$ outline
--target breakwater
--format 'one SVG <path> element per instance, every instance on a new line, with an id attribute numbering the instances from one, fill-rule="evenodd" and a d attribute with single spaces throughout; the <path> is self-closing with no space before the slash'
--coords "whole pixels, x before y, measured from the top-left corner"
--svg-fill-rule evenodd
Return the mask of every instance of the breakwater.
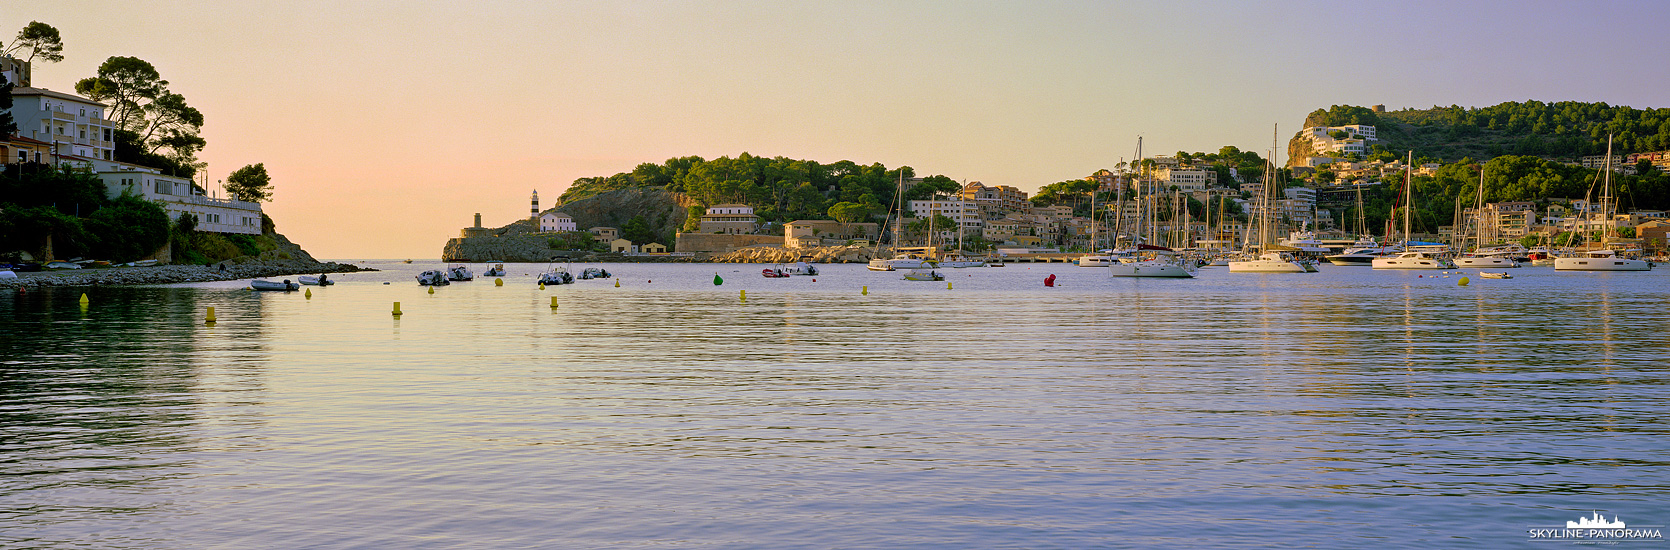
<path id="1" fill-rule="evenodd" d="M 17 273 L 17 279 L 0 279 L 0 288 L 17 288 L 63 286 L 121 286 L 203 282 L 322 273 L 345 273 L 377 270 L 333 262 L 288 261 L 273 263 L 215 264 L 207 266 L 195 265 L 172 265 L 141 267 L 119 267 L 76 270 Z"/>

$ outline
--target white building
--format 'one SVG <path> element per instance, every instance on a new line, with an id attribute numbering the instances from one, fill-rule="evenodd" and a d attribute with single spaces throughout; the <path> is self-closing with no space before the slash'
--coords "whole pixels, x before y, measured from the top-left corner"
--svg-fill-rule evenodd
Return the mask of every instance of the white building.
<path id="1" fill-rule="evenodd" d="M 13 106 L 11 112 L 20 136 L 52 143 L 56 154 L 77 156 L 90 159 L 109 160 L 113 158 L 115 123 L 103 118 L 108 109 L 105 105 L 74 95 L 33 87 L 15 87 L 13 91 Z"/>
<path id="2" fill-rule="evenodd" d="M 1162 189 L 1169 189 L 1174 186 L 1185 192 L 1202 191 L 1212 185 L 1216 185 L 1217 177 L 1217 171 L 1198 168 L 1176 168 L 1174 169 L 1160 169 L 1155 174 L 1157 179 L 1160 183 Z"/>
<path id="3" fill-rule="evenodd" d="M 939 199 L 937 200 L 916 200 L 910 201 L 910 209 L 916 217 L 921 218 L 937 215 L 942 215 L 957 222 L 964 232 L 972 232 L 978 234 L 984 223 L 982 217 L 979 203 L 971 200 L 957 199 Z M 944 228 L 940 231 L 949 231 L 953 228 Z"/>
<path id="4" fill-rule="evenodd" d="M 577 225 L 571 217 L 561 212 L 555 211 L 551 211 L 540 215 L 539 222 L 540 231 L 544 232 L 549 231 L 559 232 L 570 231 L 578 231 Z"/>
<path id="5" fill-rule="evenodd" d="M 196 215 L 198 231 L 259 235 L 262 229 L 262 211 L 260 203 L 208 197 L 202 187 L 185 178 L 164 175 L 153 169 L 124 163 L 97 162 L 95 175 L 103 181 L 108 196 L 116 197 L 126 192 L 147 200 L 158 202 L 164 209 L 172 221 L 184 214 Z"/>

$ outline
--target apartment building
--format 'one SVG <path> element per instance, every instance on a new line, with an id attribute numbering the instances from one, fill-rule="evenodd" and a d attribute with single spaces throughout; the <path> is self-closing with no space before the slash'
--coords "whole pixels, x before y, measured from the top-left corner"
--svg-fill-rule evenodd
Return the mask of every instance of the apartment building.
<path id="1" fill-rule="evenodd" d="M 102 117 L 109 109 L 102 104 L 79 96 L 40 88 L 21 86 L 13 88 L 13 106 L 11 112 L 20 136 L 48 143 L 52 149 L 51 154 L 109 161 L 113 159 L 115 123 Z"/>

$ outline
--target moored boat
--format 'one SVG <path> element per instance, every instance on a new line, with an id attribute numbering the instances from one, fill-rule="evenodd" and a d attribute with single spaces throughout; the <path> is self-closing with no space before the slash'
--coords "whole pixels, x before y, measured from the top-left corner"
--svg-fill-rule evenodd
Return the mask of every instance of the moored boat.
<path id="1" fill-rule="evenodd" d="M 421 286 L 443 286 L 451 284 L 443 270 L 428 270 L 419 274 L 416 278 Z"/>
<path id="2" fill-rule="evenodd" d="M 300 285 L 287 279 L 280 281 L 272 281 L 264 279 L 254 279 L 249 284 L 249 288 L 262 291 L 292 291 L 300 289 Z"/>
<path id="3" fill-rule="evenodd" d="M 459 263 L 454 265 L 449 265 L 446 271 L 447 279 L 453 281 L 469 281 L 474 279 L 474 273 L 465 265 Z"/>
<path id="4" fill-rule="evenodd" d="M 1553 267 L 1558 271 L 1649 271 L 1653 267 L 1651 263 L 1643 260 L 1621 257 L 1617 256 L 1615 251 L 1608 249 L 1590 250 L 1580 256 L 1555 258 Z"/>
<path id="5" fill-rule="evenodd" d="M 903 276 L 904 280 L 921 281 L 939 281 L 944 280 L 944 276 L 931 269 L 912 269 L 904 271 Z"/>
<path id="6" fill-rule="evenodd" d="M 327 286 L 335 284 L 335 281 L 329 280 L 326 274 L 321 274 L 317 276 L 309 275 L 303 275 L 298 277 L 298 283 L 302 285 L 306 285 Z"/>
<path id="7" fill-rule="evenodd" d="M 486 270 L 483 274 L 484 277 L 503 277 L 506 273 L 503 263 L 495 263 L 492 267 Z"/>
<path id="8" fill-rule="evenodd" d="M 1480 272 L 1479 275 L 1481 278 L 1498 279 L 1511 279 L 1512 277 L 1508 272 Z"/>

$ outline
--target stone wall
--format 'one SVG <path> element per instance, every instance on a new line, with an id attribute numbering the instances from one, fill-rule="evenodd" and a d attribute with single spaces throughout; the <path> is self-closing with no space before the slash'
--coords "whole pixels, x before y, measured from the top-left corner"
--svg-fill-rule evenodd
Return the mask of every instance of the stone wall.
<path id="1" fill-rule="evenodd" d="M 681 252 L 707 252 L 720 253 L 727 252 L 740 248 L 762 245 L 771 245 L 782 246 L 785 238 L 781 236 L 763 235 L 705 234 L 701 233 L 678 233 L 673 250 Z"/>

